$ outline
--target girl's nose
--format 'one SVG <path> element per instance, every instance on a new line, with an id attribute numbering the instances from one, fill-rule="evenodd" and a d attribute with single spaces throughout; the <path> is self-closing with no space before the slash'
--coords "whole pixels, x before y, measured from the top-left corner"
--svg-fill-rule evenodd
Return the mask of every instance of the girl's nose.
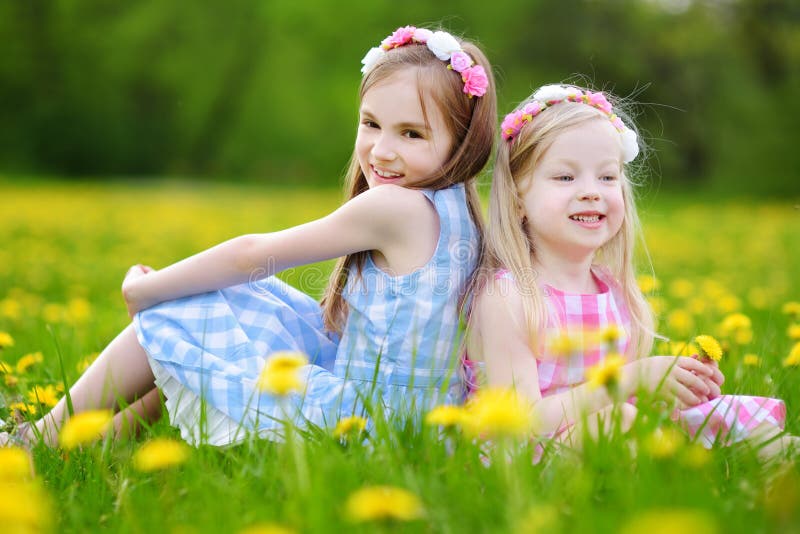
<path id="1" fill-rule="evenodd" d="M 579 200 L 585 200 L 596 201 L 600 200 L 600 195 L 597 191 L 593 191 L 585 190 L 579 194 Z"/>
<path id="2" fill-rule="evenodd" d="M 395 158 L 396 154 L 390 140 L 386 135 L 380 135 L 376 140 L 371 151 L 373 156 L 377 159 L 383 161 L 389 161 Z"/>

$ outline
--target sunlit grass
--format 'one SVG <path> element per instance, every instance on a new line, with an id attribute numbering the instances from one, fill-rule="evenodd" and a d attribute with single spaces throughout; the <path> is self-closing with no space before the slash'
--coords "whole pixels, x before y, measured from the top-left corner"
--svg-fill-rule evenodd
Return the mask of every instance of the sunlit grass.
<path id="1" fill-rule="evenodd" d="M 546 451 L 541 463 L 532 464 L 537 444 L 498 437 L 493 449 L 481 445 L 480 431 L 464 433 L 439 415 L 428 423 L 393 421 L 376 425 L 370 434 L 322 434 L 281 444 L 251 440 L 229 450 L 176 447 L 176 432 L 163 420 L 136 439 L 113 442 L 95 432 L 86 438 L 93 443 L 69 450 L 34 450 L 36 476 L 32 480 L 20 455 L 0 456 L 0 527 L 16 513 L 34 529 L 184 532 L 235 532 L 252 527 L 282 527 L 296 532 L 397 530 L 438 531 L 641 531 L 643 525 L 671 525 L 680 530 L 750 532 L 756 526 L 768 532 L 794 527 L 800 522 L 800 472 L 761 467 L 753 452 L 742 446 L 705 452 L 671 429 L 656 406 L 646 407 L 630 438 L 616 436 L 587 446 L 585 453 Z M 339 205 L 340 193 L 181 183 L 137 183 L 17 186 L 1 182 L 0 241 L 0 419 L 34 417 L 64 394 L 59 355 L 70 383 L 128 321 L 119 289 L 125 270 L 135 262 L 158 268 L 238 234 L 275 230 L 324 215 Z M 789 430 L 800 434 L 800 367 L 783 364 L 797 342 L 800 301 L 800 213 L 796 202 L 715 201 L 686 196 L 647 200 L 643 215 L 655 277 L 642 257 L 641 283 L 659 314 L 659 331 L 672 340 L 657 345 L 657 351 L 676 353 L 702 333 L 720 340 L 724 352 L 720 364 L 727 377 L 723 392 L 775 396 L 787 401 Z M 330 264 L 287 272 L 285 278 L 317 297 L 323 291 Z M 25 508 L 4 506 L 25 498 Z"/>

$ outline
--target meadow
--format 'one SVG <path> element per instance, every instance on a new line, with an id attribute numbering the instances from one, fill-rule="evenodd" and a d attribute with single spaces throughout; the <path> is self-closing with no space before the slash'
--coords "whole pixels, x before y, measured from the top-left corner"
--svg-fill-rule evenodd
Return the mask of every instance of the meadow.
<path id="1" fill-rule="evenodd" d="M 31 471 L 21 451 L 0 450 L 0 529 L 4 532 L 341 532 L 571 532 L 800 532 L 800 469 L 793 463 L 762 464 L 753 449 L 743 444 L 704 450 L 671 427 L 658 403 L 642 403 L 641 416 L 628 436 L 613 433 L 579 451 L 547 452 L 540 463 L 532 463 L 533 443 L 507 436 L 495 438 L 490 448 L 461 428 L 398 420 L 383 422 L 366 438 L 356 430 L 300 436 L 293 434 L 282 445 L 254 439 L 231 449 L 174 447 L 178 433 L 163 419 L 129 440 L 101 439 L 76 448 L 34 448 Z M 0 418 L 6 421 L 31 419 L 56 401 L 98 353 L 129 321 L 118 289 L 129 265 L 143 263 L 158 268 L 238 234 L 278 229 L 325 215 L 341 201 L 339 191 L 180 182 L 59 183 L 31 182 L 22 185 L 0 180 L 0 375 Z M 715 336 L 725 350 L 720 365 L 727 379 L 722 392 L 780 397 L 787 403 L 787 430 L 800 433 L 800 200 L 719 199 L 710 195 L 650 193 L 639 202 L 650 256 L 640 256 L 640 282 L 659 318 L 659 332 L 672 340 L 656 344 L 656 354 L 678 354 L 698 333 Z M 318 297 L 323 292 L 330 263 L 284 273 L 285 279 Z M 146 444 L 169 444 L 146 463 Z"/>

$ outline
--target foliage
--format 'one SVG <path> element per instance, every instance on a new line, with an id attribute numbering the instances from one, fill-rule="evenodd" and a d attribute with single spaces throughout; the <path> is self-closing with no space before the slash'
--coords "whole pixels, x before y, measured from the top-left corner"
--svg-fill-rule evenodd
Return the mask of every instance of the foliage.
<path id="1" fill-rule="evenodd" d="M 420 3 L 354 2 L 259 2 L 232 0 L 223 4 L 147 0 L 115 5 L 101 0 L 0 2 L 0 38 L 6 45 L 0 61 L 0 110 L 5 126 L 0 133 L 0 171 L 82 176 L 170 174 L 267 180 L 273 183 L 336 183 L 352 148 L 360 59 L 369 48 L 402 24 L 441 24 L 452 31 L 480 39 L 495 66 L 499 82 L 500 110 L 506 112 L 538 85 L 586 75 L 590 84 L 650 103 L 637 111 L 657 157 L 652 161 L 666 185 L 705 180 L 727 190 L 780 193 L 796 190 L 794 169 L 800 167 L 795 117 L 800 113 L 800 70 L 800 28 L 797 5 L 789 0 L 565 0 L 561 2 L 517 0 Z"/>

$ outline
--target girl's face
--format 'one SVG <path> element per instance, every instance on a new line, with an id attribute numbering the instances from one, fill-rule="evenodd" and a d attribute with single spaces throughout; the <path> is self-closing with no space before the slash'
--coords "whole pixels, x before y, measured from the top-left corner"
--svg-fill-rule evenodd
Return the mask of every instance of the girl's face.
<path id="1" fill-rule="evenodd" d="M 397 72 L 385 80 L 371 87 L 363 96 L 359 114 L 359 124 L 356 141 L 356 152 L 360 166 L 370 188 L 389 183 L 404 186 L 414 185 L 436 173 L 446 161 L 453 144 L 453 138 L 446 126 L 440 109 L 429 95 L 425 95 L 425 107 L 429 125 L 427 126 L 419 100 L 417 84 L 417 73 L 415 69 L 407 68 Z"/>
<path id="2" fill-rule="evenodd" d="M 621 227 L 624 216 L 622 161 L 620 135 L 609 121 L 599 118 L 572 127 L 559 134 L 542 156 L 529 176 L 520 181 L 520 191 L 537 260 L 541 262 L 547 257 L 564 261 L 582 261 L 615 236 Z"/>

